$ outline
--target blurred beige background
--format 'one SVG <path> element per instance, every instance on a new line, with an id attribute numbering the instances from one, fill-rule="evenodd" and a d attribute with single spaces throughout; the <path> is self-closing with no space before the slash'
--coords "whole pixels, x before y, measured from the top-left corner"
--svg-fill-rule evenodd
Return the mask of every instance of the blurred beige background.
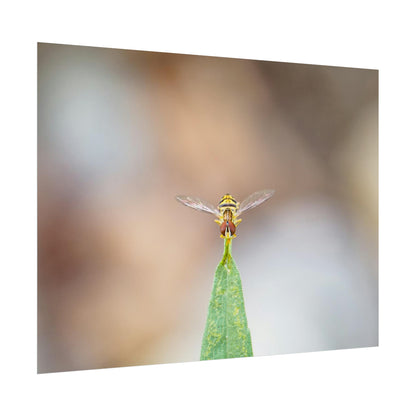
<path id="1" fill-rule="evenodd" d="M 196 195 L 215 204 L 228 191 L 240 201 L 251 193 L 267 187 L 277 190 L 272 200 L 245 214 L 233 244 L 234 258 L 240 270 L 255 356 L 378 345 L 378 71 L 368 70 L 46 44 L 38 46 L 38 372 L 50 372 L 198 360 L 214 272 L 224 249 L 214 217 L 182 206 L 173 199 L 176 194 Z"/>

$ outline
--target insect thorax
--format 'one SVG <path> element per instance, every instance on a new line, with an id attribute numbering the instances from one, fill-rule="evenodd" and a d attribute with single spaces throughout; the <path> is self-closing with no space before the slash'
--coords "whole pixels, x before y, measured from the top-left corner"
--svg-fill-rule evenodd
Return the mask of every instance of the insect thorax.
<path id="1" fill-rule="evenodd" d="M 233 221 L 234 217 L 234 214 L 230 208 L 225 208 L 221 213 L 222 216 L 224 221 Z"/>

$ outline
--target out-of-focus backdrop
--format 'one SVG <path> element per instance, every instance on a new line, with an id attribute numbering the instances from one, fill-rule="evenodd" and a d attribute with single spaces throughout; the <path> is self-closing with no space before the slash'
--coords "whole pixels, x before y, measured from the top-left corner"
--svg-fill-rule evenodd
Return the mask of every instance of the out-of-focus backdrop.
<path id="1" fill-rule="evenodd" d="M 198 196 L 215 204 L 228 191 L 240 201 L 253 192 L 267 187 L 277 190 L 272 199 L 243 216 L 233 247 L 234 258 L 241 274 L 247 315 L 255 356 L 378 345 L 378 71 L 370 70 L 46 44 L 38 44 L 38 373 L 198 360 L 215 269 L 222 255 L 223 245 L 214 217 L 180 205 L 174 198 L 177 193 Z"/>

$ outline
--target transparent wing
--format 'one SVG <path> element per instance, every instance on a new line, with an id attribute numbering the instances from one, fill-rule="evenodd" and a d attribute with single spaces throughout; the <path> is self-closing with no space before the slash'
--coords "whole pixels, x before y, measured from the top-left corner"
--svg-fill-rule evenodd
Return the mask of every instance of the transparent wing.
<path id="1" fill-rule="evenodd" d="M 238 208 L 237 215 L 239 215 L 242 213 L 259 205 L 267 200 L 272 197 L 275 191 L 270 189 L 265 189 L 267 190 L 258 191 L 252 194 L 240 203 L 239 210 Z"/>
<path id="2" fill-rule="evenodd" d="M 219 215 L 219 212 L 217 208 L 216 208 L 211 204 L 197 197 L 179 195 L 175 197 L 178 201 L 187 206 L 197 210 L 210 213 L 217 216 Z"/>

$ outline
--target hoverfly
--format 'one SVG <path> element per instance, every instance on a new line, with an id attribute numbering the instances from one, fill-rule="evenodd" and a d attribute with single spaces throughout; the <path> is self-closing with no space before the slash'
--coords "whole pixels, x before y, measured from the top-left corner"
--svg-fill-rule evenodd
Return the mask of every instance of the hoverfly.
<path id="1" fill-rule="evenodd" d="M 240 203 L 235 200 L 230 193 L 225 194 L 221 199 L 217 207 L 197 197 L 179 195 L 175 198 L 183 204 L 197 210 L 210 213 L 218 218 L 214 220 L 220 225 L 221 238 L 232 238 L 236 237 L 236 228 L 241 221 L 238 217 L 244 212 L 257 206 L 269 199 L 274 194 L 274 190 L 267 189 L 253 193 Z"/>

